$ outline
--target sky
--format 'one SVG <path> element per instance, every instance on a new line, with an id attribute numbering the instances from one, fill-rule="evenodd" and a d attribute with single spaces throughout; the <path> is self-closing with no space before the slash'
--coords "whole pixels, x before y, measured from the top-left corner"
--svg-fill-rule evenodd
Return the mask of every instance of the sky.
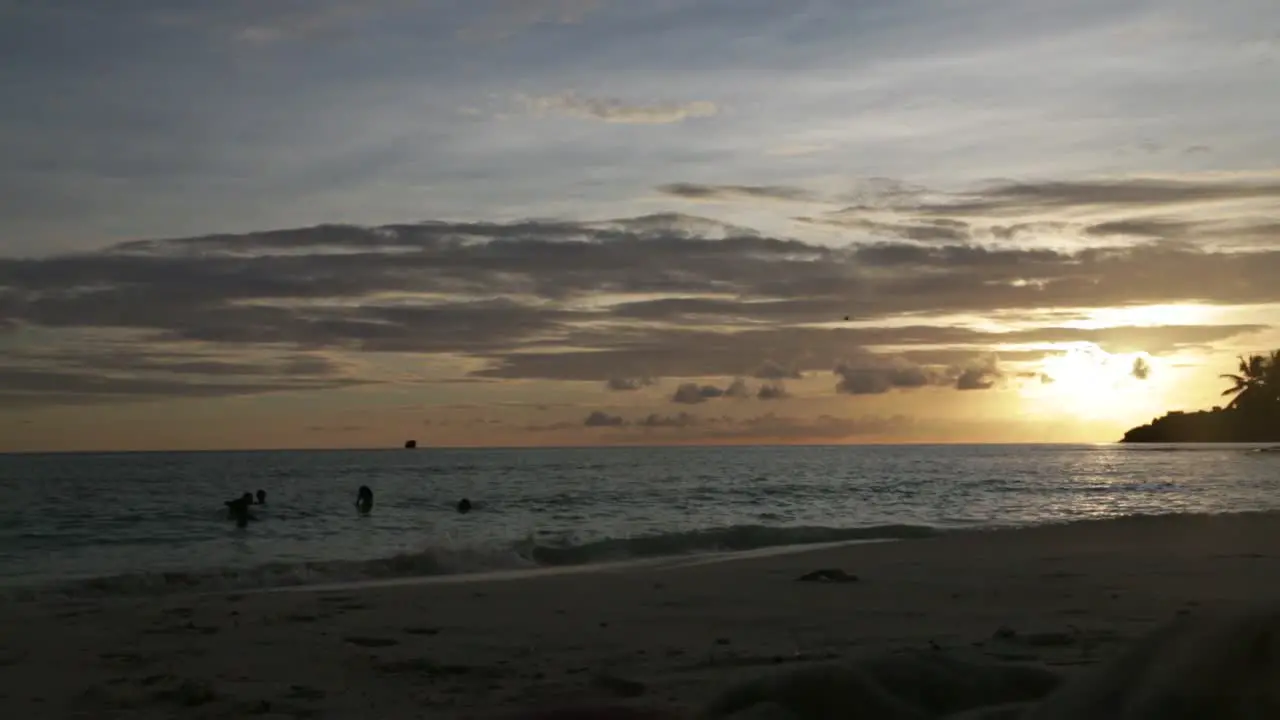
<path id="1" fill-rule="evenodd" d="M 710 443 L 1106 442 L 1168 410 L 1215 406 L 1236 356 L 1280 346 L 1280 17 L 1273 0 L 894 0 L 112 0 L 0 0 L 0 356 L 0 451 L 354 447 L 475 446 Z"/>

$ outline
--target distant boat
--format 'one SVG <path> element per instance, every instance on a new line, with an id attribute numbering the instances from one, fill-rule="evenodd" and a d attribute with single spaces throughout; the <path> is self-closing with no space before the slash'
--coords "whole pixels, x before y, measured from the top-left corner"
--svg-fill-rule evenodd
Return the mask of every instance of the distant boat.
<path id="1" fill-rule="evenodd" d="M 404 443 L 404 448 L 409 449 L 413 449 L 417 447 L 416 440 L 409 440 Z"/>

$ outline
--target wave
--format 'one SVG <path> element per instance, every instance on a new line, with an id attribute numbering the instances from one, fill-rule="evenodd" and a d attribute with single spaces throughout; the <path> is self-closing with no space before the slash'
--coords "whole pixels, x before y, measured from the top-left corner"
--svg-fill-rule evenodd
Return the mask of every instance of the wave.
<path id="1" fill-rule="evenodd" d="M 931 536 L 941 531 L 929 526 L 896 524 L 858 528 L 802 527 L 785 527 L 754 525 L 738 525 L 721 528 L 701 529 L 672 533 L 604 539 L 577 545 L 535 545 L 528 549 L 528 558 L 543 566 L 573 565 L 702 553 L 744 551 L 783 546 L 847 542 L 866 540 L 912 539 Z"/>
<path id="2" fill-rule="evenodd" d="M 879 540 L 899 540 L 928 537 L 943 531 L 929 526 L 894 524 L 857 528 L 807 527 L 774 527 L 758 525 L 743 525 L 660 534 L 599 539 L 578 544 L 568 541 L 554 544 L 528 539 L 499 548 L 452 549 L 430 548 L 422 551 L 369 560 L 330 560 L 186 571 L 161 571 L 72 580 L 36 588 L 11 588 L 4 594 L 24 600 L 52 596 L 74 598 L 254 590 L 281 587 L 330 584 L 583 565 L 710 553 L 737 552 L 789 546 Z"/>

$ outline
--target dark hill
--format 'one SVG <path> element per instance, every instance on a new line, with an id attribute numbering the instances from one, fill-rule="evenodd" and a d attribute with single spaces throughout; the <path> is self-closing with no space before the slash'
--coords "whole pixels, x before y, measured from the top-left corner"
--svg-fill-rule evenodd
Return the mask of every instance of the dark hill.
<path id="1" fill-rule="evenodd" d="M 1217 409 L 1193 412 L 1171 412 L 1146 424 L 1127 431 L 1121 441 L 1128 443 L 1259 443 L 1280 442 L 1280 414 L 1273 414 L 1269 417 L 1235 408 Z"/>
<path id="2" fill-rule="evenodd" d="M 1208 411 L 1187 412 L 1175 411 L 1125 433 L 1122 442 L 1139 443 L 1263 443 L 1280 442 L 1280 349 L 1269 353 L 1238 357 L 1238 372 L 1220 376 L 1231 384 L 1222 394 L 1233 398 L 1226 408 L 1216 407 Z"/>

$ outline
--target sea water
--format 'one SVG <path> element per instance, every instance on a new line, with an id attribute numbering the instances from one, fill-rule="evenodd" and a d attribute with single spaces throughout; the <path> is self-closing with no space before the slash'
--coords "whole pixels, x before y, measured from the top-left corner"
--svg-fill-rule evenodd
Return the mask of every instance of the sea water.
<path id="1" fill-rule="evenodd" d="M 906 539 L 966 528 L 1005 527 L 1132 515 L 1179 513 L 1211 514 L 1280 509 L 1280 453 L 1261 453 L 1242 446 L 891 446 L 325 451 L 0 455 L 0 592 L 54 592 L 85 595 L 238 589 L 557 566 L 851 540 Z M 252 508 L 255 519 L 242 529 L 228 519 L 224 501 L 263 489 L 268 503 Z M 357 513 L 353 503 L 360 484 L 374 489 L 376 505 L 368 516 Z M 475 507 L 465 515 L 454 508 L 465 496 Z"/>

